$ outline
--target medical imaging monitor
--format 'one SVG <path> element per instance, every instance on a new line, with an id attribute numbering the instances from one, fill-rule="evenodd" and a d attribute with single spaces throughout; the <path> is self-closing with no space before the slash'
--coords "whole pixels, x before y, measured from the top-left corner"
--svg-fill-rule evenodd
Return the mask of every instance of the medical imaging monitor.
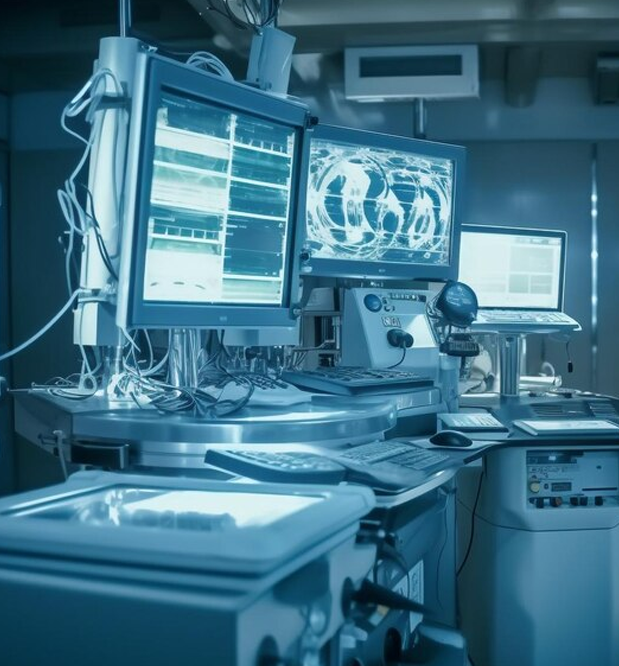
<path id="1" fill-rule="evenodd" d="M 261 328 L 294 326 L 293 306 L 297 298 L 298 272 L 294 242 L 305 191 L 304 138 L 308 115 L 307 107 L 157 56 L 145 55 L 141 59 L 133 103 L 128 163 L 117 321 L 122 328 Z"/>
<path id="2" fill-rule="evenodd" d="M 463 225 L 461 235 L 459 280 L 472 287 L 478 298 L 479 307 L 485 309 L 563 311 L 567 235 L 565 231 L 484 226 L 480 225 Z"/>
<path id="3" fill-rule="evenodd" d="M 312 133 L 307 194 L 306 228 L 304 274 L 327 276 L 389 279 L 454 280 L 457 274 L 461 201 L 463 185 L 465 150 L 461 147 L 352 129 L 318 125 Z"/>

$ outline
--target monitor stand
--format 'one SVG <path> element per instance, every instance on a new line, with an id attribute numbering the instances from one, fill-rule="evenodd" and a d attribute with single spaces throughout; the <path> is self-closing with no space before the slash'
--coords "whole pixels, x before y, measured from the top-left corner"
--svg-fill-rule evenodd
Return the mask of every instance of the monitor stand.
<path id="1" fill-rule="evenodd" d="M 198 365 L 199 357 L 202 346 L 200 329 L 172 329 L 169 360 L 168 380 L 171 385 L 177 387 L 189 387 L 194 388 L 198 386 Z"/>
<path id="2" fill-rule="evenodd" d="M 499 360 L 500 378 L 500 398 L 501 402 L 505 402 L 511 399 L 517 399 L 519 395 L 520 371 L 521 354 L 524 335 L 517 333 L 512 334 L 500 333 L 498 335 Z"/>

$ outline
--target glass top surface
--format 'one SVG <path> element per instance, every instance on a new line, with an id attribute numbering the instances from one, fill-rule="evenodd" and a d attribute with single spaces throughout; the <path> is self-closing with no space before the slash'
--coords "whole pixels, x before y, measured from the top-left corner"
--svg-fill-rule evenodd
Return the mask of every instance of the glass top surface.
<path id="1" fill-rule="evenodd" d="M 21 506 L 10 512 L 10 516 L 52 520 L 64 523 L 78 523 L 91 526 L 112 527 L 136 527 L 146 529 L 155 529 L 229 533 L 247 528 L 268 526 L 323 501 L 325 497 L 321 495 L 289 495 L 272 493 L 229 491 L 213 491 L 148 487 L 134 487 L 117 485 Z"/>

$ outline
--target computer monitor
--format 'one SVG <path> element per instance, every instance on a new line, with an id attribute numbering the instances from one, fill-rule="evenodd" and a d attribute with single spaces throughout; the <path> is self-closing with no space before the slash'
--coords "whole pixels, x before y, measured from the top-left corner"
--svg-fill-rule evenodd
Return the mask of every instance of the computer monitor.
<path id="1" fill-rule="evenodd" d="M 305 257 L 301 272 L 311 275 L 358 278 L 440 280 L 455 279 L 457 272 L 461 202 L 466 151 L 461 147 L 352 129 L 318 125 L 311 137 L 307 201 Z"/>
<path id="2" fill-rule="evenodd" d="M 563 305 L 567 235 L 564 231 L 483 226 L 479 225 L 463 225 L 461 232 L 459 280 L 471 286 L 476 293 L 480 308 L 489 309 L 538 310 L 563 311 Z"/>
<path id="3" fill-rule="evenodd" d="M 303 209 L 307 151 L 304 140 L 308 116 L 307 107 L 157 56 L 142 55 L 138 66 L 130 132 L 117 316 L 117 322 L 123 329 L 184 327 L 254 329 L 295 326 L 293 307 L 298 297 L 298 269 L 295 248 L 299 211 Z"/>

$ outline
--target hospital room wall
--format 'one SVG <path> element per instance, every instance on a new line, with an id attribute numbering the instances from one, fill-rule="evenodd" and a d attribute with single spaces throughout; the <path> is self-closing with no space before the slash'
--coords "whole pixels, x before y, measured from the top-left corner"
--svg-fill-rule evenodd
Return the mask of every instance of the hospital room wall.
<path id="1" fill-rule="evenodd" d="M 66 92 L 14 94 L 10 106 L 10 207 L 11 297 L 10 336 L 14 345 L 26 340 L 57 313 L 67 300 L 68 292 L 64 275 L 64 252 L 60 241 L 66 228 L 57 201 L 56 192 L 76 164 L 80 153 L 79 143 L 61 131 L 59 121 L 62 108 L 72 94 Z M 79 369 L 77 348 L 72 344 L 72 319 L 69 312 L 42 338 L 12 360 L 12 384 L 16 387 L 28 387 L 34 382 L 45 382 L 56 376 L 65 376 Z M 19 490 L 46 485 L 63 480 L 58 461 L 22 438 L 15 436 L 15 489 Z"/>

